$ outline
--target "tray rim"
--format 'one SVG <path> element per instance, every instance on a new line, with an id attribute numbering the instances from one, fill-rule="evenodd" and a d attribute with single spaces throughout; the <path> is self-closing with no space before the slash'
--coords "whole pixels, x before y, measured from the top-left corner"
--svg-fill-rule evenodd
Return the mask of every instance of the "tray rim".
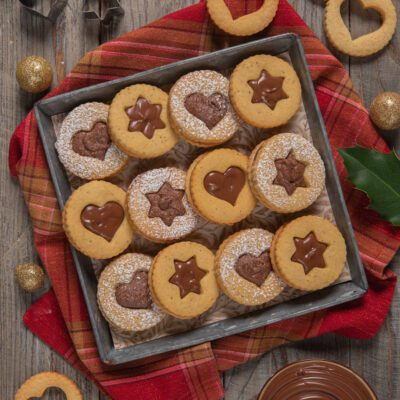
<path id="1" fill-rule="evenodd" d="M 348 245 L 353 251 L 358 275 L 358 284 L 352 280 L 342 283 L 257 311 L 220 321 L 188 331 L 119 349 L 114 348 L 109 328 L 99 310 L 96 301 L 93 309 L 93 298 L 88 291 L 88 279 L 93 279 L 94 274 L 92 269 L 88 270 L 84 265 L 89 259 L 70 246 L 73 258 L 88 311 L 99 354 L 102 361 L 107 364 L 116 365 L 158 354 L 171 351 L 235 334 L 319 310 L 324 309 L 356 299 L 364 295 L 368 288 L 366 276 L 361 261 L 356 241 L 335 165 L 325 126 L 319 107 L 300 38 L 296 34 L 288 33 L 248 42 L 195 57 L 186 59 L 117 79 L 86 87 L 39 101 L 34 108 L 39 128 L 40 135 L 60 208 L 63 209 L 66 201 L 65 194 L 71 191 L 64 169 L 55 170 L 54 164 L 59 167 L 60 163 L 54 147 L 49 145 L 46 128 L 52 115 L 57 115 L 58 113 L 49 114 L 51 106 L 60 101 L 65 103 L 89 92 L 94 92 L 113 86 L 123 85 L 132 79 L 146 79 L 150 74 L 166 73 L 178 67 L 189 67 L 193 62 L 206 60 L 213 56 L 228 54 L 236 50 L 240 51 L 258 45 L 262 46 L 280 40 L 289 42 L 287 50 L 280 50 L 277 54 L 287 51 L 292 47 L 296 50 L 304 69 L 301 77 L 303 90 L 303 102 L 305 97 L 303 82 L 307 87 L 315 115 L 316 121 L 322 135 L 320 139 L 326 156 L 325 163 L 330 172 L 336 190 L 348 237 L 350 241 Z M 289 312 L 285 317 L 279 316 L 267 320 L 262 318 L 257 322 L 252 321 L 251 327 L 243 328 L 243 320 L 248 320 L 263 313 L 273 315 L 273 310 L 281 305 L 293 305 L 293 312 Z M 223 333 L 217 331 L 199 341 L 192 332 L 197 332 L 220 325 L 223 326 L 225 321 L 235 321 L 242 320 L 241 326 L 225 329 Z M 143 348 L 147 345 L 171 338 L 179 338 L 168 345 L 167 349 L 155 352 L 151 350 L 147 351 Z M 300 303 L 313 297 L 322 297 L 322 293 L 327 293 L 325 300 L 326 304 L 318 298 L 319 304 L 312 300 L 308 308 L 302 305 L 297 308 L 292 303 Z M 186 338 L 195 337 L 190 343 L 182 344 L 182 337 Z M 108 332 L 104 332 L 104 325 L 106 325 Z M 309 119 L 308 110 L 306 109 L 307 119 Z M 81 103 L 89 100 L 77 101 Z M 90 284 L 97 285 L 96 281 Z"/>

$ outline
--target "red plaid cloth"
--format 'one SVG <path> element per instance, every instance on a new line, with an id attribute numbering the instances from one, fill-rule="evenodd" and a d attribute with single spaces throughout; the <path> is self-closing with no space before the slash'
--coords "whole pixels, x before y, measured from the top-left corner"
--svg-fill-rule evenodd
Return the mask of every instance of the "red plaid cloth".
<path id="1" fill-rule="evenodd" d="M 396 282 L 395 274 L 384 269 L 399 247 L 400 230 L 381 220 L 377 214 L 365 209 L 369 201 L 362 192 L 355 190 L 346 179 L 346 172 L 336 149 L 358 144 L 381 151 L 389 150 L 369 121 L 368 113 L 362 105 L 343 66 L 321 43 L 286 1 L 282 0 L 276 17 L 270 27 L 259 37 L 291 32 L 300 35 L 327 130 L 363 261 L 368 275 L 370 289 L 364 298 L 337 308 L 319 312 L 194 347 L 138 361 L 129 366 L 110 368 L 100 362 L 83 298 L 67 240 L 62 229 L 61 215 L 38 133 L 34 114 L 30 113 L 15 131 L 10 144 L 10 170 L 19 179 L 32 220 L 36 247 L 53 285 L 54 290 L 45 295 L 26 312 L 24 320 L 28 327 L 92 380 L 113 399 L 217 399 L 223 396 L 220 372 L 251 359 L 279 345 L 332 332 L 355 338 L 369 338 L 377 332 L 384 320 L 391 302 Z M 247 40 L 227 37 L 212 24 L 207 14 L 205 4 L 202 2 L 167 16 L 144 27 L 104 44 L 86 55 L 71 72 L 62 84 L 51 92 L 50 96 L 121 77 L 169 63 L 206 53 L 227 45 Z M 233 2 L 237 8 L 234 13 L 238 15 L 255 10 L 261 1 Z"/>

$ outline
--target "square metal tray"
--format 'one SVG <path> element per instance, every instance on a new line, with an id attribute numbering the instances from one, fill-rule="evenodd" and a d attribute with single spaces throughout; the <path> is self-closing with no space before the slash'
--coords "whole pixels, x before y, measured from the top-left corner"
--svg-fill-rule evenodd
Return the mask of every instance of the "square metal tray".
<path id="1" fill-rule="evenodd" d="M 276 55 L 287 52 L 302 84 L 302 96 L 314 144 L 323 159 L 326 169 L 326 185 L 336 222 L 346 241 L 348 253 L 347 258 L 351 276 L 351 281 L 335 285 L 271 307 L 221 321 L 189 331 L 130 346 L 122 349 L 115 349 L 113 343 L 109 327 L 98 309 L 96 297 L 97 283 L 90 259 L 72 248 L 73 257 L 84 295 L 101 360 L 106 364 L 115 365 L 190 346 L 231 335 L 347 302 L 360 297 L 366 292 L 368 286 L 334 163 L 327 135 L 309 73 L 302 45 L 298 36 L 293 34 L 284 34 L 224 49 L 205 55 L 177 62 L 120 79 L 92 86 L 44 100 L 36 104 L 35 111 L 45 152 L 61 210 L 72 192 L 65 171 L 58 158 L 54 145 L 56 138 L 51 117 L 57 114 L 68 112 L 79 104 L 91 101 L 109 102 L 117 92 L 127 86 L 138 83 L 145 83 L 160 86 L 175 82 L 179 77 L 193 70 L 205 69 L 225 70 L 234 66 L 247 57 L 261 53 Z"/>

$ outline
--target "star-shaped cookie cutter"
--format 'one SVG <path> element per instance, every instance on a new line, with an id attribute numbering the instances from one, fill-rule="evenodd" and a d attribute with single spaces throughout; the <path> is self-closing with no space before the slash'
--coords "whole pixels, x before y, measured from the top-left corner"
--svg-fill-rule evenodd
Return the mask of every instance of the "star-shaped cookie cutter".
<path id="1" fill-rule="evenodd" d="M 97 12 L 90 8 L 89 4 L 89 0 L 85 0 L 83 7 L 83 14 L 86 19 L 93 20 L 98 20 L 102 24 L 107 25 L 111 22 L 114 17 L 122 17 L 124 14 L 124 10 L 120 4 L 120 0 L 109 0 L 109 6 L 103 13 L 102 11 L 100 16 Z"/>
<path id="2" fill-rule="evenodd" d="M 40 17 L 51 22 L 51 23 L 55 23 L 59 15 L 61 14 L 68 2 L 68 0 L 57 0 L 51 3 L 49 11 L 47 15 L 45 15 L 36 9 L 35 6 L 36 0 L 19 0 L 22 8 L 33 15 Z"/>

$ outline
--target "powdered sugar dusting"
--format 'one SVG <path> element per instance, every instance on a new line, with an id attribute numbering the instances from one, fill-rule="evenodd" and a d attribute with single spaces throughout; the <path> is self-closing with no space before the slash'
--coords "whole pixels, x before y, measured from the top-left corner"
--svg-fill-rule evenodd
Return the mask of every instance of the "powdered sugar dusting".
<path id="1" fill-rule="evenodd" d="M 234 298 L 240 299 L 243 304 L 252 305 L 257 305 L 265 303 L 273 299 L 283 291 L 286 285 L 277 276 L 272 270 L 261 287 L 259 287 L 240 276 L 236 271 L 234 267 L 240 256 L 248 254 L 258 257 L 263 253 L 270 249 L 273 234 L 263 229 L 254 228 L 241 231 L 236 234 L 225 242 L 222 252 L 217 259 L 219 275 L 220 279 L 223 283 L 226 293 Z"/>
<path id="2" fill-rule="evenodd" d="M 146 196 L 147 193 L 157 192 L 164 183 L 168 182 L 175 189 L 185 190 L 185 183 L 186 173 L 178 168 L 169 167 L 150 170 L 137 176 L 132 182 L 128 190 L 128 207 L 130 216 L 134 224 L 145 236 L 164 241 L 169 241 L 181 238 L 192 232 L 197 226 L 199 222 L 199 218 L 189 203 L 185 194 L 182 200 L 183 205 L 186 211 L 184 215 L 175 217 L 171 226 L 167 226 L 159 217 L 149 218 L 148 215 L 150 207 L 150 203 Z"/>
<path id="3" fill-rule="evenodd" d="M 104 270 L 99 278 L 97 296 L 100 309 L 107 320 L 118 332 L 127 334 L 147 330 L 157 325 L 164 319 L 165 315 L 153 302 L 152 309 L 132 309 L 123 307 L 116 302 L 115 291 L 118 284 L 123 283 L 130 283 L 133 273 L 137 271 L 149 271 L 152 262 L 152 258 L 146 255 L 135 253 L 129 253 L 118 258 L 109 264 Z M 146 333 L 151 335 L 151 332 Z"/>
<path id="4" fill-rule="evenodd" d="M 325 170 L 323 162 L 318 152 L 308 140 L 297 134 L 289 133 L 282 133 L 271 138 L 263 145 L 259 148 L 253 164 L 251 175 L 251 182 L 255 185 L 257 190 L 271 203 L 280 208 L 284 207 L 291 210 L 304 208 L 313 203 L 321 193 L 324 187 L 325 181 Z M 306 188 L 298 187 L 292 195 L 288 195 L 284 187 L 272 183 L 276 177 L 277 173 L 274 160 L 286 158 L 292 150 L 297 160 L 306 164 L 304 176 L 307 186 Z"/>
<path id="5" fill-rule="evenodd" d="M 68 171 L 77 176 L 83 179 L 101 179 L 109 176 L 119 171 L 127 161 L 128 157 L 123 153 L 112 143 L 106 153 L 103 161 L 96 158 L 83 156 L 73 151 L 72 146 L 72 137 L 79 131 L 90 131 L 96 122 L 102 122 L 107 123 L 109 105 L 96 102 L 82 104 L 72 110 L 63 121 L 55 146 L 58 152 L 60 160 Z"/>
<path id="6" fill-rule="evenodd" d="M 191 72 L 185 75 L 178 80 L 170 91 L 169 98 L 169 107 L 172 118 L 175 119 L 178 130 L 184 131 L 184 135 L 190 140 L 194 142 L 211 143 L 221 143 L 230 139 L 239 128 L 238 118 L 229 102 L 229 80 L 216 71 L 204 70 Z M 228 107 L 226 114 L 217 125 L 210 130 L 205 123 L 198 119 L 187 110 L 184 105 L 186 97 L 194 93 L 201 93 L 208 97 L 215 93 L 220 93 L 227 97 Z"/>

